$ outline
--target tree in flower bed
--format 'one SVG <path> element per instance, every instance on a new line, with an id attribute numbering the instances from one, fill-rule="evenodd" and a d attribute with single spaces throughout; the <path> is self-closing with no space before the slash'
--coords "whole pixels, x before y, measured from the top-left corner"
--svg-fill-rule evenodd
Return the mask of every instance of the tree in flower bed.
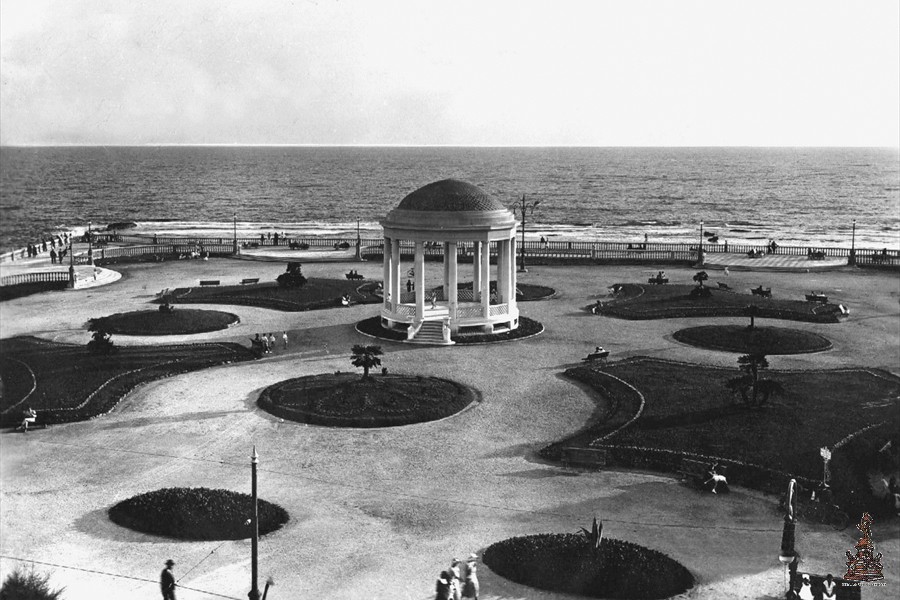
<path id="1" fill-rule="evenodd" d="M 351 373 L 338 373 L 303 377 L 286 380 L 265 388 L 259 398 L 258 404 L 264 410 L 282 418 L 310 424 L 337 427 L 388 427 L 436 420 L 456 413 L 480 398 L 477 391 L 462 384 L 442 378 L 394 374 L 363 378 Z"/>
<path id="2" fill-rule="evenodd" d="M 616 300 L 604 305 L 602 315 L 635 320 L 648 319 L 699 317 L 731 317 L 746 316 L 748 302 L 758 307 L 758 317 L 821 323 L 837 323 L 841 314 L 838 304 L 822 304 L 808 301 L 773 298 L 760 299 L 751 295 L 704 287 L 704 297 L 691 296 L 692 291 L 701 288 L 688 285 L 660 285 L 618 284 L 621 291 L 616 294 Z"/>
<path id="3" fill-rule="evenodd" d="M 144 533 L 188 540 L 234 540 L 250 538 L 253 532 L 248 521 L 252 515 L 252 496 L 234 491 L 202 488 L 166 488 L 138 495 L 118 503 L 108 510 L 109 518 L 118 525 Z M 259 533 L 263 535 L 279 529 L 289 520 L 288 512 L 276 504 L 258 499 L 258 513 Z"/>
<path id="4" fill-rule="evenodd" d="M 530 337 L 541 333 L 544 328 L 540 322 L 520 316 L 519 325 L 515 330 L 490 334 L 484 333 L 457 333 L 452 336 L 453 341 L 459 344 L 473 344 L 509 341 Z M 361 333 L 382 339 L 398 341 L 406 341 L 407 337 L 405 331 L 385 329 L 381 324 L 381 318 L 377 316 L 357 322 L 356 329 Z"/>
<path id="5" fill-rule="evenodd" d="M 233 314 L 219 311 L 191 309 L 156 310 L 136 311 L 114 314 L 109 316 L 90 319 L 89 330 L 128 335 L 166 335 L 203 333 L 224 329 L 238 322 L 239 318 Z"/>
<path id="6" fill-rule="evenodd" d="M 492 544 L 483 553 L 483 562 L 496 573 L 518 583 L 545 590 L 582 595 L 597 598 L 636 599 L 662 599 L 682 593 L 694 586 L 694 578 L 684 566 L 662 553 L 630 542 L 608 538 L 602 539 L 599 549 L 595 550 L 589 537 L 576 534 L 538 534 L 511 538 Z"/>
<path id="7" fill-rule="evenodd" d="M 828 339 L 816 333 L 792 328 L 755 326 L 751 328 L 738 325 L 706 325 L 687 328 L 675 332 L 673 336 L 677 341 L 697 347 L 734 352 L 775 355 L 781 355 L 820 352 L 830 349 L 832 345 Z"/>
<path id="8" fill-rule="evenodd" d="M 50 574 L 37 572 L 33 563 L 28 568 L 18 566 L 11 572 L 7 576 L 0 587 L 0 600 L 59 600 L 66 588 L 52 588 L 50 584 Z"/>

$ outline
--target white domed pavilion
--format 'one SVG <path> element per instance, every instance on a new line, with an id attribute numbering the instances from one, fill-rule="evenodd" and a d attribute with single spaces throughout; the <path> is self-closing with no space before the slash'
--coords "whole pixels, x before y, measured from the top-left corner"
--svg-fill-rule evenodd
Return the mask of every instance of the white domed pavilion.
<path id="1" fill-rule="evenodd" d="M 384 231 L 384 301 L 381 312 L 382 326 L 392 329 L 406 329 L 408 340 L 450 344 L 454 335 L 462 331 L 480 331 L 491 333 L 515 329 L 518 325 L 519 315 L 516 302 L 515 234 L 517 223 L 512 212 L 495 199 L 473 184 L 455 179 L 447 179 L 429 184 L 409 194 L 381 221 Z M 442 286 L 429 290 L 425 288 L 426 255 L 442 261 Z M 411 291 L 402 285 L 401 254 L 413 251 L 414 284 Z M 459 265 L 471 261 L 471 286 L 460 286 Z"/>

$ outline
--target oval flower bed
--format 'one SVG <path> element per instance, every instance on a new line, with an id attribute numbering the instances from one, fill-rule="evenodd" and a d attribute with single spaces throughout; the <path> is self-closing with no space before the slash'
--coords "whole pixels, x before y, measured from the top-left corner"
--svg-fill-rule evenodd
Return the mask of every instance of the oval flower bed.
<path id="1" fill-rule="evenodd" d="M 832 345 L 830 341 L 816 333 L 790 328 L 756 326 L 752 329 L 741 325 L 710 325 L 683 329 L 675 332 L 673 336 L 677 341 L 694 346 L 709 349 L 743 353 L 758 353 L 770 355 L 781 355 L 819 352 L 830 349 Z"/>
<path id="2" fill-rule="evenodd" d="M 662 553 L 629 542 L 604 538 L 596 551 L 587 537 L 579 534 L 539 534 L 511 538 L 493 544 L 484 551 L 483 562 L 496 573 L 518 583 L 546 590 L 576 594 L 597 598 L 634 599 L 661 599 L 682 593 L 694 586 L 694 578 L 684 566 Z"/>
<path id="3" fill-rule="evenodd" d="M 459 412 L 479 397 L 475 390 L 453 381 L 434 377 L 399 375 L 373 375 L 366 379 L 354 373 L 338 373 L 303 377 L 286 380 L 267 387 L 260 396 L 258 403 L 261 408 L 279 417 L 304 423 L 337 427 L 382 427 L 403 425 L 436 420 Z"/>
<path id="4" fill-rule="evenodd" d="M 234 540 L 250 538 L 253 532 L 247 522 L 252 513 L 252 496 L 228 490 L 203 488 L 165 488 L 129 498 L 111 507 L 108 511 L 109 518 L 118 525 L 144 533 L 188 540 Z M 258 499 L 259 534 L 263 535 L 281 528 L 289 519 L 287 511 L 278 505 Z"/>
<path id="5" fill-rule="evenodd" d="M 220 311 L 178 308 L 167 313 L 156 310 L 136 311 L 115 314 L 90 320 L 90 330 L 102 330 L 110 333 L 128 335 L 165 335 L 205 333 L 224 329 L 240 321 L 235 314 Z"/>

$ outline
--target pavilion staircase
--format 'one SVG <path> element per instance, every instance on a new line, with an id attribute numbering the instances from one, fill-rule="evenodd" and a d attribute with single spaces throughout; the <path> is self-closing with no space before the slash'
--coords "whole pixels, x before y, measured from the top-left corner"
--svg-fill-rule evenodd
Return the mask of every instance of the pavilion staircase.
<path id="1" fill-rule="evenodd" d="M 412 341 L 416 343 L 424 344 L 447 345 L 443 338 L 443 322 L 440 320 L 433 320 L 429 321 L 425 320 L 419 330 L 415 335 Z M 455 343 L 451 341 L 450 344 Z"/>

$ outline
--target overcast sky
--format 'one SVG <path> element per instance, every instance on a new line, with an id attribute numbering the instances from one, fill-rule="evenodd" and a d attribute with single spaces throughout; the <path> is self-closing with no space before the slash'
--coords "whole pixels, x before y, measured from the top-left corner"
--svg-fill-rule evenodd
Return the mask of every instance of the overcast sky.
<path id="1" fill-rule="evenodd" d="M 895 0 L 838 1 L 678 0 L 511 1 L 287 0 L 208 1 L 2 0 L 0 10 L 0 144 L 315 144 L 675 146 L 725 145 L 900 146 L 900 3 Z"/>

